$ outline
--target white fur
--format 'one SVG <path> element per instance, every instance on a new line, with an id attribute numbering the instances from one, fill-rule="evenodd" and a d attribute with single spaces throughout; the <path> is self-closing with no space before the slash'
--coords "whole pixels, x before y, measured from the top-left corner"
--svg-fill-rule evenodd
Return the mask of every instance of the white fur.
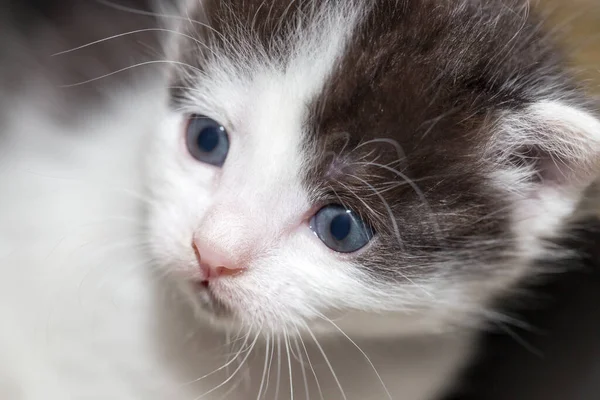
<path id="1" fill-rule="evenodd" d="M 135 98 L 125 97 L 109 108 L 88 112 L 84 123 L 66 127 L 26 106 L 17 105 L 3 128 L 6 133 L 0 178 L 4 193 L 0 215 L 0 316 L 4 327 L 0 335 L 0 398 L 32 400 L 94 399 L 193 400 L 224 382 L 228 383 L 203 398 L 214 400 L 224 398 L 243 400 L 256 396 L 263 378 L 265 357 L 273 362 L 267 399 L 288 399 L 291 386 L 297 397 L 304 397 L 303 372 L 294 354 L 310 358 L 325 399 L 342 399 L 341 391 L 313 340 L 289 339 L 293 354 L 288 354 L 283 339 L 257 342 L 252 356 L 246 360 L 244 368 L 229 380 L 238 363 L 220 369 L 232 355 L 256 339 L 250 331 L 246 339 L 224 347 L 226 336 L 191 316 L 167 281 L 152 273 L 145 250 L 139 211 L 148 198 L 141 193 L 139 156 L 147 137 L 152 134 L 155 121 L 163 116 L 160 91 L 148 91 Z M 467 353 L 467 336 L 424 336 L 397 346 L 395 342 L 355 340 L 379 371 L 389 391 L 414 399 L 426 399 L 450 378 L 447 372 Z M 386 399 L 386 391 L 365 356 L 347 338 L 341 347 L 339 339 L 318 338 L 348 399 Z M 283 270 L 271 273 L 295 284 L 324 287 L 318 283 L 326 274 L 287 270 L 289 251 L 272 260 Z M 322 263 L 321 245 L 308 234 L 291 232 L 296 244 L 314 252 L 315 263 Z M 317 384 L 307 363 L 304 369 L 311 398 L 319 398 Z M 284 305 L 299 298 L 283 293 L 269 301 L 281 299 Z M 158 163 L 160 155 L 169 153 L 165 147 L 162 152 L 143 154 Z M 343 282 L 332 280 L 332 290 L 343 291 Z M 288 357 L 291 361 L 292 381 L 288 375 Z M 139 100 L 156 97 L 158 104 Z M 164 231 L 161 238 L 168 240 L 170 231 Z M 179 183 L 175 174 L 170 179 L 173 184 Z M 199 378 L 217 370 L 214 374 L 195 382 Z M 347 280 L 341 272 L 332 272 Z M 306 265 L 295 263 L 298 270 Z"/>
<path id="2" fill-rule="evenodd" d="M 170 379 L 154 349 L 153 337 L 147 333 L 154 317 L 151 313 L 153 298 L 148 289 L 150 278 L 145 272 L 144 258 L 140 253 L 137 225 L 134 221 L 138 207 L 138 168 L 135 155 L 140 135 L 151 130 L 155 106 L 136 101 L 134 110 L 127 107 L 132 101 L 127 99 L 102 113 L 88 116 L 88 123 L 75 126 L 62 126 L 39 110 L 28 106 L 31 102 L 26 98 L 24 104 L 16 104 L 3 128 L 5 134 L 0 169 L 0 180 L 3 190 L 0 212 L 0 318 L 3 322 L 0 346 L 0 396 L 4 399 L 106 399 L 167 398 Z"/>
<path id="3" fill-rule="evenodd" d="M 344 317 L 337 322 L 347 332 L 371 337 L 448 330 L 448 322 L 455 322 L 472 309 L 466 294 L 440 278 L 417 284 L 399 284 L 383 287 L 373 287 L 358 265 L 328 249 L 310 231 L 307 223 L 313 207 L 300 182 L 304 161 L 300 150 L 306 133 L 302 130 L 311 100 L 322 90 L 362 12 L 359 8 L 340 7 L 336 12 L 323 13 L 312 25 L 298 31 L 285 67 L 271 64 L 266 56 L 254 55 L 248 63 L 240 62 L 244 55 L 236 54 L 234 60 L 209 51 L 203 73 L 188 77 L 192 88 L 182 108 L 168 118 L 154 144 L 149 166 L 150 191 L 155 200 L 150 212 L 149 226 L 153 251 L 162 266 L 184 277 L 193 276 L 198 269 L 190 240 L 196 236 L 236 259 L 250 247 L 253 253 L 246 273 L 231 280 L 222 279 L 213 285 L 230 307 L 239 312 L 245 325 L 270 331 L 303 329 L 304 320 L 312 320 L 313 328 L 338 333 L 337 329 L 320 317 L 321 312 L 333 317 L 329 310 L 344 310 Z M 231 146 L 225 165 L 220 169 L 200 163 L 188 155 L 183 143 L 184 115 L 193 113 L 206 115 L 225 125 L 229 134 Z M 471 302 L 478 305 L 480 298 Z"/>
<path id="4" fill-rule="evenodd" d="M 246 400 L 259 394 L 268 362 L 273 365 L 266 391 L 268 399 L 303 397 L 308 389 L 308 398 L 342 399 L 340 385 L 349 399 L 380 399 L 388 397 L 410 400 L 429 400 L 448 383 L 472 349 L 471 332 L 448 328 L 484 307 L 488 299 L 523 273 L 525 262 L 486 282 L 464 282 L 441 276 L 414 284 L 396 284 L 374 288 L 351 258 L 330 252 L 309 230 L 307 222 L 313 207 L 299 180 L 305 161 L 301 155 L 305 106 L 322 89 L 362 11 L 342 5 L 335 12 L 323 14 L 317 23 L 298 32 L 294 49 L 284 69 L 257 55 L 247 64 L 214 55 L 202 74 L 189 73 L 190 83 L 195 88 L 181 111 L 166 111 L 162 90 L 141 94 L 150 104 L 126 98 L 77 126 L 64 127 L 19 105 L 4 130 L 10 133 L 1 162 L 0 182 L 4 192 L 0 209 L 0 317 L 7 328 L 0 335 L 0 394 L 3 398 L 46 399 L 221 399 Z M 198 271 L 190 240 L 195 235 L 230 254 L 249 253 L 247 273 L 216 281 L 213 290 L 238 314 L 239 321 L 229 333 L 242 339 L 220 348 L 227 334 L 192 316 L 186 306 L 194 297 L 181 299 L 164 273 L 182 285 Z M 533 193 L 523 179 L 528 171 L 504 170 L 493 173 L 499 188 L 514 198 L 515 230 L 524 243 L 523 260 L 530 258 L 541 233 L 554 232 L 579 192 L 567 186 L 543 187 Z M 586 114 L 556 103 L 539 103 L 522 116 L 511 116 L 501 122 L 504 143 L 517 143 L 520 123 L 547 122 L 557 134 L 576 133 L 578 141 L 537 138 L 542 143 L 568 143 L 553 149 L 568 155 L 576 171 L 587 167 L 597 155 L 598 122 Z M 231 148 L 222 170 L 202 164 L 188 155 L 184 144 L 184 115 L 198 112 L 220 121 L 229 131 Z M 244 366 L 227 361 L 232 351 Z M 329 360 L 341 384 L 330 374 Z M 137 165 L 141 151 L 146 163 Z M 338 317 L 328 322 L 321 314 Z M 338 326 L 354 338 L 341 335 Z M 244 349 L 255 348 L 248 358 Z M 528 223 L 517 222 L 533 215 Z"/>
<path id="5" fill-rule="evenodd" d="M 474 315 L 483 314 L 487 302 L 526 273 L 529 261 L 540 253 L 540 236 L 555 234 L 563 218 L 569 214 L 580 193 L 567 184 L 536 189 L 526 179 L 532 171 L 526 170 L 495 169 L 492 177 L 514 204 L 514 227 L 520 248 L 506 268 L 498 266 L 494 275 L 480 281 L 459 280 L 443 275 L 410 284 L 396 283 L 375 288 L 352 260 L 332 253 L 311 234 L 306 223 L 313 207 L 299 180 L 304 161 L 300 155 L 306 106 L 322 88 L 361 13 L 343 7 L 321 17 L 315 25 L 299 30 L 291 42 L 290 56 L 280 64 L 273 64 L 266 54 L 246 54 L 244 48 L 230 58 L 208 50 L 202 72 L 188 71 L 187 84 L 192 87 L 182 109 L 170 117 L 154 147 L 157 157 L 152 159 L 150 190 L 157 203 L 151 208 L 150 228 L 154 253 L 162 266 L 185 277 L 193 275 L 198 268 L 190 243 L 193 235 L 239 260 L 251 252 L 245 274 L 215 282 L 212 289 L 236 314 L 240 328 L 268 335 L 301 335 L 307 340 L 307 325 L 320 334 L 324 331 L 339 335 L 338 328 L 356 337 L 374 338 L 434 334 L 442 342 L 449 338 L 464 339 L 463 333 L 453 333 L 449 327 L 454 323 L 464 323 Z M 520 115 L 512 115 L 500 120 L 501 131 L 509 136 L 494 138 L 496 145 L 508 152 L 516 147 L 529 142 L 570 161 L 574 171 L 584 171 L 598 153 L 595 146 L 597 121 L 585 113 L 558 103 L 540 102 Z M 184 115 L 193 113 L 206 115 L 224 124 L 230 135 L 231 147 L 225 165 L 220 170 L 200 163 L 188 156 L 182 143 Z M 465 352 L 439 355 L 440 366 L 447 360 L 450 371 L 469 354 Z M 426 389 L 415 383 L 412 398 L 427 398 Z M 390 374 L 399 378 L 403 363 L 396 359 Z M 322 315 L 337 317 L 335 325 L 323 320 Z M 397 346 L 405 346 L 410 339 L 396 341 Z M 551 137 L 543 128 L 562 136 Z M 543 135 L 525 136 L 529 130 Z M 432 380 L 428 389 L 434 390 L 438 387 Z M 243 36 L 243 32 L 223 32 Z M 576 132 L 575 141 L 569 135 Z M 340 315 L 331 310 L 343 310 Z"/>
<path id="6" fill-rule="evenodd" d="M 292 383 L 296 396 L 304 396 L 303 373 L 280 336 L 254 342 L 259 325 L 289 335 L 293 353 L 305 360 L 309 353 L 325 399 L 343 398 L 321 352 L 308 335 L 299 338 L 294 326 L 326 306 L 370 307 L 364 279 L 356 266 L 331 254 L 310 232 L 306 223 L 311 206 L 298 181 L 299 153 L 303 104 L 324 82 L 346 32 L 353 22 L 333 19 L 324 32 L 334 45 L 302 54 L 286 74 L 273 74 L 273 70 L 261 69 L 251 84 L 234 88 L 225 81 L 215 81 L 213 103 L 221 102 L 221 110 L 212 109 L 198 100 L 193 110 L 224 118 L 232 135 L 230 160 L 221 172 L 202 165 L 188 157 L 182 142 L 182 115 L 165 115 L 162 91 L 151 90 L 133 98 L 125 97 L 108 109 L 84 110 L 86 117 L 79 125 L 64 126 L 32 108 L 28 99 L 17 105 L 2 130 L 9 133 L 4 144 L 0 182 L 5 192 L 0 210 L 0 305 L 0 317 L 7 328 L 0 337 L 0 397 L 8 398 L 61 400 L 67 398 L 110 399 L 195 399 L 224 382 L 223 386 L 203 398 L 218 400 L 229 391 L 229 399 L 251 399 L 259 390 L 266 358 L 273 361 L 267 398 L 288 398 Z M 410 339 L 403 347 L 393 343 L 354 339 L 360 350 L 348 339 L 319 337 L 319 343 L 330 360 L 348 398 L 385 399 L 385 390 L 362 350 L 369 355 L 376 367 L 394 365 L 380 373 L 389 391 L 414 399 L 427 399 L 449 380 L 449 372 L 466 355 L 467 335 L 431 336 Z M 152 271 L 149 261 L 170 268 L 193 269 L 194 261 L 189 245 L 194 231 L 214 239 L 233 251 L 253 240 L 252 245 L 265 251 L 256 255 L 248 273 L 236 282 L 223 281 L 219 290 L 228 291 L 237 303 L 231 304 L 249 316 L 241 332 L 242 340 L 223 347 L 225 335 L 191 316 L 168 281 Z M 246 359 L 244 370 L 233 375 L 238 363 L 220 369 L 231 354 L 255 342 L 253 357 Z M 318 398 L 318 389 L 309 367 L 304 367 L 311 398 Z M 160 118 L 164 123 L 149 151 L 145 145 Z M 148 176 L 149 198 L 142 192 L 141 175 Z M 148 225 L 142 221 L 144 205 L 152 211 Z M 147 243 L 152 247 L 155 260 L 148 260 Z M 145 167 L 138 163 L 140 151 L 146 160 Z M 197 378 L 217 370 L 212 376 L 193 382 Z M 233 99 L 246 107 L 230 107 Z M 286 375 L 288 359 L 293 378 Z M 312 66 L 312 58 L 317 57 L 322 63 Z M 239 376 L 246 380 L 234 388 Z"/>
<path id="7" fill-rule="evenodd" d="M 156 206 L 151 208 L 150 228 L 155 253 L 170 269 L 197 268 L 191 244 L 192 235 L 196 235 L 234 257 L 252 248 L 251 260 L 247 273 L 234 281 L 224 280 L 215 284 L 230 300 L 230 305 L 247 316 L 250 324 L 264 324 L 271 329 L 279 331 L 281 324 L 293 323 L 302 317 L 315 318 L 315 311 L 324 305 L 337 306 L 343 304 L 362 308 L 368 295 L 358 270 L 336 257 L 316 240 L 308 227 L 307 220 L 312 207 L 300 181 L 303 164 L 301 150 L 307 105 L 322 88 L 337 59 L 341 56 L 346 38 L 351 34 L 359 11 L 342 8 L 340 12 L 324 15 L 313 27 L 298 35 L 297 51 L 293 51 L 286 69 L 282 70 L 259 59 L 248 65 L 230 59 L 215 57 L 206 67 L 207 72 L 196 78 L 195 87 L 182 112 L 169 118 L 154 148 L 158 156 L 151 158 L 151 191 L 157 200 Z M 227 160 L 222 170 L 202 164 L 187 155 L 183 143 L 183 116 L 187 113 L 196 113 L 208 116 L 224 124 L 228 131 L 231 145 Z"/>

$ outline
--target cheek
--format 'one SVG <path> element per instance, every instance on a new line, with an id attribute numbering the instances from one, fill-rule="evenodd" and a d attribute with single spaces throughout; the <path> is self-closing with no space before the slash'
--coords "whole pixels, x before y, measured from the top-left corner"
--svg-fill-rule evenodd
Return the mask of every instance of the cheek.
<path id="1" fill-rule="evenodd" d="M 187 263 L 194 260 L 190 244 L 193 232 L 199 224 L 212 200 L 211 184 L 214 179 L 214 170 L 203 166 L 189 157 L 181 141 L 182 117 L 172 116 L 165 121 L 147 156 L 146 163 L 146 182 L 148 199 L 147 204 L 147 234 L 153 257 L 168 268 L 188 268 Z"/>
<path id="2" fill-rule="evenodd" d="M 218 289 L 222 290 L 231 306 L 246 315 L 251 315 L 262 318 L 272 318 L 268 315 L 291 318 L 315 318 L 315 311 L 324 312 L 330 308 L 346 308 L 351 304 L 356 294 L 365 292 L 358 268 L 349 262 L 333 256 L 329 250 L 315 241 L 310 230 L 300 230 L 273 249 L 270 255 L 253 263 L 245 274 L 238 277 L 220 282 Z"/>

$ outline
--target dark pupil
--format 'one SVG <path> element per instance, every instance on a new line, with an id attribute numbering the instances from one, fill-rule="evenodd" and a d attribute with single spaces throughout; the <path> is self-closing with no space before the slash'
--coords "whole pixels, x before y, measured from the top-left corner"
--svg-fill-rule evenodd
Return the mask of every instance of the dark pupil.
<path id="1" fill-rule="evenodd" d="M 347 214 L 340 214 L 331 220 L 330 231 L 334 238 L 339 241 L 343 240 L 349 235 L 351 228 L 351 217 Z"/>
<path id="2" fill-rule="evenodd" d="M 219 142 L 220 135 L 220 129 L 216 127 L 209 127 L 211 128 L 206 128 L 201 131 L 197 139 L 197 144 L 200 149 L 205 152 L 209 153 L 213 151 L 217 146 Z"/>

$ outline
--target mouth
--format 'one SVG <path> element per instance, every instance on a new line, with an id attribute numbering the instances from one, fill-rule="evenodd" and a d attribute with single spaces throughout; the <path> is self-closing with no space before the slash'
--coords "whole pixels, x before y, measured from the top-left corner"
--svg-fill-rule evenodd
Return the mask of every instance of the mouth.
<path id="1" fill-rule="evenodd" d="M 211 317 L 222 322 L 233 322 L 234 318 L 232 310 L 222 301 L 216 296 L 210 286 L 209 282 L 205 281 L 196 281 L 192 283 L 192 290 L 197 301 L 201 309 Z"/>

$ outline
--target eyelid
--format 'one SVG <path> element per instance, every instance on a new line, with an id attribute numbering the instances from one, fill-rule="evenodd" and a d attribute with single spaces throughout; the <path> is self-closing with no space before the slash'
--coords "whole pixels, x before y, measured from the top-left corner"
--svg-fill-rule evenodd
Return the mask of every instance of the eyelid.
<path id="1" fill-rule="evenodd" d="M 200 115 L 214 120 L 219 122 L 227 131 L 230 134 L 236 130 L 235 124 L 233 122 L 231 118 L 229 118 L 228 114 L 216 108 L 212 108 L 192 107 L 187 108 L 182 108 L 181 111 L 183 115 L 186 119 L 193 115 Z"/>
<path id="2" fill-rule="evenodd" d="M 339 197 L 332 192 L 327 191 L 321 194 L 317 199 L 313 200 L 313 207 L 311 207 L 311 213 L 307 213 L 308 222 L 310 222 L 310 218 L 318 212 L 322 208 L 330 204 L 340 204 L 342 203 Z M 379 229 L 377 228 L 382 225 L 379 219 L 374 213 L 367 211 L 366 213 L 361 211 L 366 207 L 359 207 L 349 206 L 346 204 L 341 204 L 346 208 L 351 210 L 366 224 L 371 228 L 376 236 Z"/>
<path id="3" fill-rule="evenodd" d="M 373 251 L 373 247 L 378 245 L 380 241 L 379 236 L 376 231 L 371 239 L 366 245 L 359 249 L 353 252 L 348 253 L 344 253 L 336 251 L 323 244 L 318 236 L 314 231 L 310 229 L 308 224 L 306 224 L 305 229 L 306 235 L 309 235 L 312 241 L 314 241 L 315 245 L 323 250 L 320 250 L 332 255 L 338 259 L 342 261 L 353 262 L 357 258 L 361 256 L 368 252 Z"/>

